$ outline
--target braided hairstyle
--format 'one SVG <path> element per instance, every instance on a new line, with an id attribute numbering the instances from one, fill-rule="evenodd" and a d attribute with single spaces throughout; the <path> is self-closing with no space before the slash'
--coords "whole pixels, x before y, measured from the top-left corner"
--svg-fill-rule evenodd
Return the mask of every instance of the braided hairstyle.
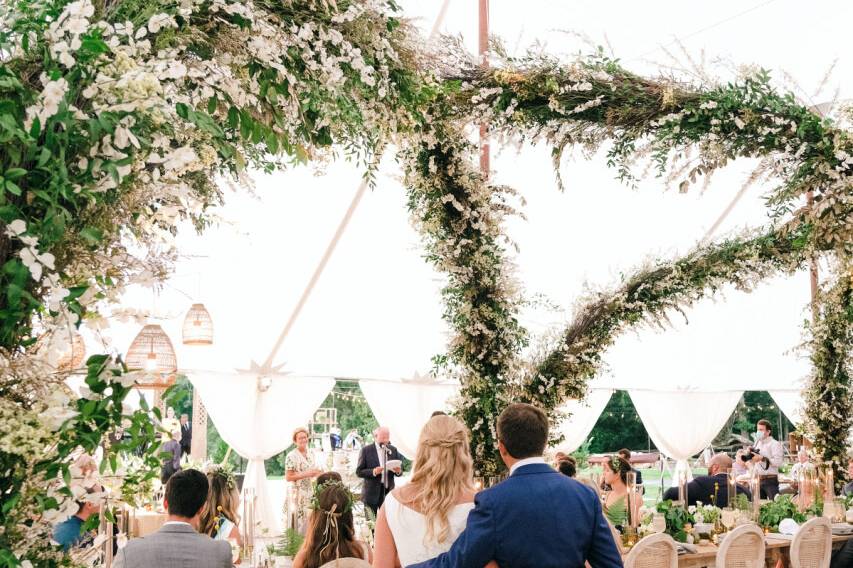
<path id="1" fill-rule="evenodd" d="M 426 517 L 427 527 L 424 542 L 432 542 L 441 543 L 446 541 L 450 534 L 449 514 L 456 504 L 461 491 L 473 491 L 473 462 L 470 454 L 468 430 L 462 422 L 453 417 L 445 415 L 436 415 L 429 420 L 421 430 L 411 484 L 416 490 L 411 502 Z"/>

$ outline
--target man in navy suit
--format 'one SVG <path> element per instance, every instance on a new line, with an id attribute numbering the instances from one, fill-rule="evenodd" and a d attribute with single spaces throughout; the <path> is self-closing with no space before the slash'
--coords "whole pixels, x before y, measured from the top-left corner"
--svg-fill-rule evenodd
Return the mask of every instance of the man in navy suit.
<path id="1" fill-rule="evenodd" d="M 733 462 L 732 458 L 725 453 L 717 453 L 708 461 L 708 476 L 696 476 L 686 487 L 687 506 L 695 506 L 698 500 L 704 504 L 715 504 L 720 507 L 726 507 L 728 502 L 728 478 L 727 473 L 731 471 Z M 671 487 L 663 494 L 663 500 L 678 500 L 678 487 Z M 750 491 L 739 484 L 736 487 L 736 494 L 744 494 L 751 501 L 752 496 Z"/>
<path id="2" fill-rule="evenodd" d="M 374 432 L 375 443 L 363 447 L 360 453 L 356 471 L 357 476 L 364 479 L 361 498 L 362 502 L 376 514 L 384 501 L 385 496 L 393 490 L 395 486 L 394 482 L 395 476 L 401 475 L 402 471 L 400 467 L 384 471 L 384 465 L 387 461 L 400 460 L 400 456 L 396 448 L 390 444 L 390 430 L 386 427 L 379 427 Z"/>
<path id="3" fill-rule="evenodd" d="M 615 568 L 624 566 L 608 525 L 603 516 L 600 500 L 592 489 L 557 472 L 544 462 L 542 457 L 548 438 L 548 423 L 546 415 L 539 408 L 526 404 L 511 404 L 500 415 L 497 425 L 498 447 L 502 459 L 510 470 L 510 476 L 503 482 L 476 495 L 474 508 L 469 514 L 466 527 L 448 552 L 428 561 L 410 566 L 418 568 L 482 568 L 493 559 L 503 568 L 583 568 L 586 560 L 594 568 Z"/>

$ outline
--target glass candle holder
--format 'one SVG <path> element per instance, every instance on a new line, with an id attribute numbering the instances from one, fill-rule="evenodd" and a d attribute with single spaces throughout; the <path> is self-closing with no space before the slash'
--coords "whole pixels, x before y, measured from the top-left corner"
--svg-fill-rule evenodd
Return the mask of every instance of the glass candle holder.
<path id="1" fill-rule="evenodd" d="M 754 521 L 758 522 L 760 514 L 761 500 L 760 478 L 754 474 L 750 481 L 750 490 L 752 494 L 752 516 Z"/>

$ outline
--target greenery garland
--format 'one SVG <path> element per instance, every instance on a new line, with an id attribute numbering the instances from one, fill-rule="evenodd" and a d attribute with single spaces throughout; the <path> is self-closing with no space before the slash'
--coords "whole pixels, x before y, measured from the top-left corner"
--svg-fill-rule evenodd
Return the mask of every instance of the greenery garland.
<path id="1" fill-rule="evenodd" d="M 805 405 L 806 429 L 811 438 L 820 461 L 832 467 L 838 491 L 848 478 L 846 465 L 849 455 L 847 444 L 853 424 L 853 352 L 853 276 L 848 267 L 831 286 L 825 286 L 821 292 L 815 311 L 816 320 L 811 327 L 811 358 L 813 366 L 812 375 L 804 392 Z"/>
<path id="2" fill-rule="evenodd" d="M 500 470 L 497 454 L 495 426 L 498 413 L 511 399 L 511 382 L 518 364 L 518 353 L 526 343 L 526 333 L 516 319 L 520 297 L 505 259 L 501 224 L 506 215 L 515 212 L 510 203 L 513 193 L 509 188 L 488 186 L 468 158 L 473 150 L 460 133 L 441 121 L 435 121 L 435 126 L 405 148 L 401 154 L 405 168 L 409 210 L 424 239 L 428 259 L 449 279 L 442 292 L 445 308 L 444 319 L 455 333 L 446 356 L 437 357 L 435 362 L 440 366 L 455 371 L 462 384 L 457 412 L 471 430 L 471 446 L 478 469 L 483 476 Z"/>
<path id="3" fill-rule="evenodd" d="M 602 355 L 613 343 L 616 337 L 634 325 L 645 324 L 664 327 L 672 310 L 682 312 L 697 301 L 714 293 L 728 283 L 748 292 L 760 281 L 778 273 L 791 273 L 804 265 L 808 258 L 811 228 L 805 224 L 784 230 L 771 230 L 764 234 L 731 239 L 699 249 L 672 261 L 656 263 L 631 275 L 616 290 L 599 293 L 582 300 L 573 320 L 559 338 L 558 344 L 533 364 L 524 381 L 524 400 L 534 401 L 550 411 L 557 408 L 567 398 L 583 398 L 587 383 L 597 375 L 602 364 Z"/>
<path id="4" fill-rule="evenodd" d="M 100 310 L 130 282 L 162 279 L 173 260 L 175 224 L 188 219 L 201 229 L 208 223 L 206 209 L 221 199 L 215 176 L 246 185 L 248 167 L 270 171 L 287 163 L 334 156 L 334 146 L 367 163 L 390 138 L 400 140 L 412 214 L 425 238 L 428 257 L 447 277 L 444 318 L 455 332 L 447 356 L 435 359 L 457 373 L 462 381 L 460 413 L 472 431 L 472 445 L 482 475 L 498 470 L 494 427 L 497 414 L 511 400 L 531 400 L 554 412 L 565 396 L 581 396 L 615 334 L 640 321 L 663 321 L 667 309 L 686 305 L 728 281 L 749 285 L 774 272 L 792 269 L 811 254 L 835 255 L 840 276 L 848 273 L 853 240 L 853 144 L 848 133 L 771 87 L 768 74 L 759 71 L 728 85 L 697 85 L 637 77 L 601 54 L 565 65 L 543 56 L 502 59 L 497 68 L 484 69 L 452 54 L 438 80 L 390 0 L 293 1 L 177 0 L 166 1 L 16 0 L 0 10 L 0 220 L 0 324 L 3 468 L 14 472 L 3 494 L 21 495 L 3 504 L 4 563 L 63 560 L 36 535 L 33 518 L 48 519 L 60 506 L 59 499 L 36 499 L 33 483 L 56 483 L 75 448 L 94 449 L 105 433 L 127 419 L 120 404 L 134 378 L 104 356 L 90 358 L 84 398 L 44 402 L 65 376 L 50 367 L 62 345 L 52 345 L 44 357 L 32 354 L 40 331 L 60 336 L 84 319 L 97 328 Z M 507 257 L 501 221 L 514 211 L 510 189 L 490 186 L 472 165 L 462 128 L 470 121 L 487 122 L 494 133 L 553 144 L 555 162 L 570 145 L 594 152 L 609 142 L 608 160 L 622 179 L 631 181 L 637 160 L 646 158 L 682 190 L 738 156 L 762 156 L 762 177 L 781 179 L 767 201 L 784 228 L 758 237 L 729 241 L 637 275 L 607 300 L 602 296 L 584 309 L 553 352 L 526 365 L 519 356 L 528 338 L 517 317 L 522 300 Z M 849 384 L 849 333 L 841 306 L 849 306 L 848 292 L 828 293 L 814 341 L 816 399 L 810 410 L 825 459 L 837 462 L 843 438 L 829 423 L 828 409 Z M 30 424 L 34 441 L 56 440 L 52 455 L 17 452 L 15 424 Z M 154 436 L 153 427 L 139 417 L 132 444 Z M 800 209 L 799 198 L 814 191 L 815 206 Z"/>
<path id="5" fill-rule="evenodd" d="M 451 340 L 450 361 L 464 368 L 462 409 L 477 409 L 477 400 L 485 401 L 479 412 L 462 412 L 472 431 L 484 421 L 491 422 L 510 399 L 537 403 L 559 420 L 558 406 L 568 397 L 581 398 L 599 367 L 603 350 L 613 342 L 616 334 L 641 321 L 664 321 L 667 309 L 683 307 L 728 282 L 751 286 L 779 270 L 791 271 L 813 254 L 832 254 L 843 266 L 853 249 L 853 144 L 848 133 L 797 103 L 792 94 L 780 95 L 771 87 L 769 75 L 761 70 L 729 85 L 704 88 L 670 81 L 645 79 L 622 69 L 618 62 L 600 55 L 566 65 L 539 55 L 516 60 L 504 56 L 500 66 L 485 69 L 472 63 L 446 77 L 443 113 L 463 122 L 487 122 L 494 133 L 535 142 L 543 140 L 553 145 L 556 165 L 566 147 L 578 145 L 591 154 L 609 141 L 608 162 L 623 180 L 634 180 L 632 169 L 641 158 L 649 158 L 661 173 L 671 171 L 681 190 L 739 156 L 762 156 L 763 163 L 755 178 L 782 179 L 767 200 L 777 218 L 787 217 L 779 230 L 768 229 L 762 237 L 732 240 L 697 251 L 683 259 L 635 274 L 616 294 L 599 298 L 583 308 L 552 351 L 524 366 L 518 366 L 518 355 L 525 342 L 515 342 L 516 357 L 506 356 L 507 343 L 476 345 L 480 337 L 455 324 L 456 337 Z M 434 203 L 450 201 L 460 186 L 475 184 L 467 193 L 484 192 L 486 183 L 470 176 L 472 166 L 460 167 L 455 159 L 448 178 L 426 168 L 409 168 L 422 178 L 407 177 L 409 187 L 428 187 Z M 498 301 L 510 289 L 494 289 L 494 277 L 481 287 L 476 281 L 459 296 L 453 283 L 445 289 L 456 301 L 446 302 L 446 321 L 463 323 L 475 307 Z M 429 224 L 421 224 L 427 243 L 457 237 L 473 226 L 473 221 L 449 234 Z M 517 326 L 519 299 L 498 312 L 505 325 Z M 447 253 L 432 260 L 447 275 L 462 269 Z M 481 375 L 464 358 L 469 352 L 480 360 L 498 364 Z M 452 147 L 450 139 L 429 140 L 423 150 L 425 156 L 436 147 Z M 815 193 L 815 206 L 797 207 L 796 201 L 808 191 Z M 501 467 L 494 453 L 479 464 L 483 470 Z M 480 444 L 474 431 L 474 451 L 481 460 Z M 493 266 L 506 267 L 509 263 L 501 257 Z"/>

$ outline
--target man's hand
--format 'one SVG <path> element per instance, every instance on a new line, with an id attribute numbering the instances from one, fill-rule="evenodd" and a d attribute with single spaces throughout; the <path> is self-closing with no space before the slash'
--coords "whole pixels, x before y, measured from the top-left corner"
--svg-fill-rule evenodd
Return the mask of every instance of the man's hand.
<path id="1" fill-rule="evenodd" d="M 398 466 L 398 467 L 392 469 L 392 470 L 395 474 L 399 475 L 403 472 L 402 471 L 401 467 Z"/>
<path id="2" fill-rule="evenodd" d="M 756 463 L 761 462 L 764 458 L 760 454 L 756 454 L 752 456 L 752 461 Z"/>
<path id="3" fill-rule="evenodd" d="M 373 475 L 376 476 L 381 475 L 383 469 L 382 466 L 378 466 L 373 469 Z"/>

